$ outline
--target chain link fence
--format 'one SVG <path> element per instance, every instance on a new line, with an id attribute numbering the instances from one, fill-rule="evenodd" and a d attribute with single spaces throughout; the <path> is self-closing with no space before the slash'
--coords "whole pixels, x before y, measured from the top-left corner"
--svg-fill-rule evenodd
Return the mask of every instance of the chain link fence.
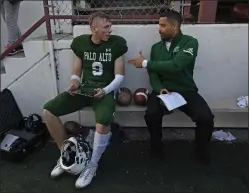
<path id="1" fill-rule="evenodd" d="M 64 15 L 69 16 L 73 15 L 74 8 L 73 7 L 72 1 L 64 0 L 49 0 L 49 7 L 50 7 L 49 11 L 50 15 L 55 15 L 59 16 Z M 72 31 L 70 29 L 70 28 L 72 25 L 72 19 L 56 19 L 52 20 L 52 27 L 54 28 L 54 32 L 55 34 L 59 34 Z M 66 28 L 70 30 L 68 30 L 64 29 Z"/>
<path id="2" fill-rule="evenodd" d="M 87 15 L 93 12 L 97 11 L 101 11 L 110 15 L 123 17 L 124 16 L 145 16 L 147 15 L 152 16 L 158 14 L 164 10 L 169 8 L 169 4 L 168 0 L 115 0 L 106 0 L 102 2 L 98 0 L 85 0 L 83 4 L 83 1 L 78 1 L 76 4 L 75 10 L 75 14 L 83 15 Z"/>
<path id="3" fill-rule="evenodd" d="M 54 32 L 58 34 L 59 33 L 65 33 L 66 29 L 71 27 L 76 24 L 88 24 L 88 16 L 92 13 L 97 11 L 101 11 L 111 16 L 114 24 L 153 24 L 158 23 L 159 14 L 163 12 L 168 9 L 174 9 L 178 11 L 184 15 L 186 10 L 191 4 L 191 0 L 74 0 L 70 1 L 66 0 L 50 0 L 50 15 L 63 15 L 72 16 L 72 19 L 56 19 L 51 22 L 54 27 Z"/>

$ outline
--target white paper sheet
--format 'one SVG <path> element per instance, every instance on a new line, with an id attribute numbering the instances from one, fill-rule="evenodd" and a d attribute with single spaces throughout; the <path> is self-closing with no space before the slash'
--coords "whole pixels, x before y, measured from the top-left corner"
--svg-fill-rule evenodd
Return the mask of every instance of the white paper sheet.
<path id="1" fill-rule="evenodd" d="M 165 94 L 159 95 L 158 96 L 162 101 L 165 105 L 168 110 L 170 111 L 182 106 L 186 104 L 187 103 L 185 99 L 179 94 L 179 93 L 173 92 L 169 94 Z"/>

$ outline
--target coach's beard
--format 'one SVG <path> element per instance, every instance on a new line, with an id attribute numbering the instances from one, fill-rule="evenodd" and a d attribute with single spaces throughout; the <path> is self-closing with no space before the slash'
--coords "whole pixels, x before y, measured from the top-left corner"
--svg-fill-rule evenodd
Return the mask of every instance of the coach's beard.
<path id="1" fill-rule="evenodd" d="M 173 37 L 161 37 L 161 40 L 165 42 L 171 42 L 172 38 Z"/>

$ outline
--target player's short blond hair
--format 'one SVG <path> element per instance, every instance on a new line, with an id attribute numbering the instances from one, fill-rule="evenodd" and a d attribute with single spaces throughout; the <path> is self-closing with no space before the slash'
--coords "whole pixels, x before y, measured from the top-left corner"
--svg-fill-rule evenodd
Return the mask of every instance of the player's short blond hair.
<path id="1" fill-rule="evenodd" d="M 110 21 L 111 19 L 108 15 L 102 12 L 95 12 L 91 14 L 89 18 L 89 25 L 92 26 L 94 20 L 98 18 L 102 19 L 106 19 L 106 20 Z"/>

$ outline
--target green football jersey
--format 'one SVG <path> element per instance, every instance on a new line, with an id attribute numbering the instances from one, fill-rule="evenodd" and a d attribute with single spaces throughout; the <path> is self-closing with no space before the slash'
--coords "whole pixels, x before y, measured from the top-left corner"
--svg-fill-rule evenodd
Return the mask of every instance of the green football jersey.
<path id="1" fill-rule="evenodd" d="M 108 85 L 114 78 L 114 64 L 115 60 L 127 52 L 128 49 L 127 44 L 125 39 L 119 36 L 111 35 L 109 40 L 104 42 L 100 44 L 94 44 L 91 39 L 91 35 L 81 35 L 74 38 L 72 43 L 71 48 L 74 52 L 82 61 L 83 70 L 82 79 L 82 86 L 87 89 L 88 88 L 102 88 Z"/>

